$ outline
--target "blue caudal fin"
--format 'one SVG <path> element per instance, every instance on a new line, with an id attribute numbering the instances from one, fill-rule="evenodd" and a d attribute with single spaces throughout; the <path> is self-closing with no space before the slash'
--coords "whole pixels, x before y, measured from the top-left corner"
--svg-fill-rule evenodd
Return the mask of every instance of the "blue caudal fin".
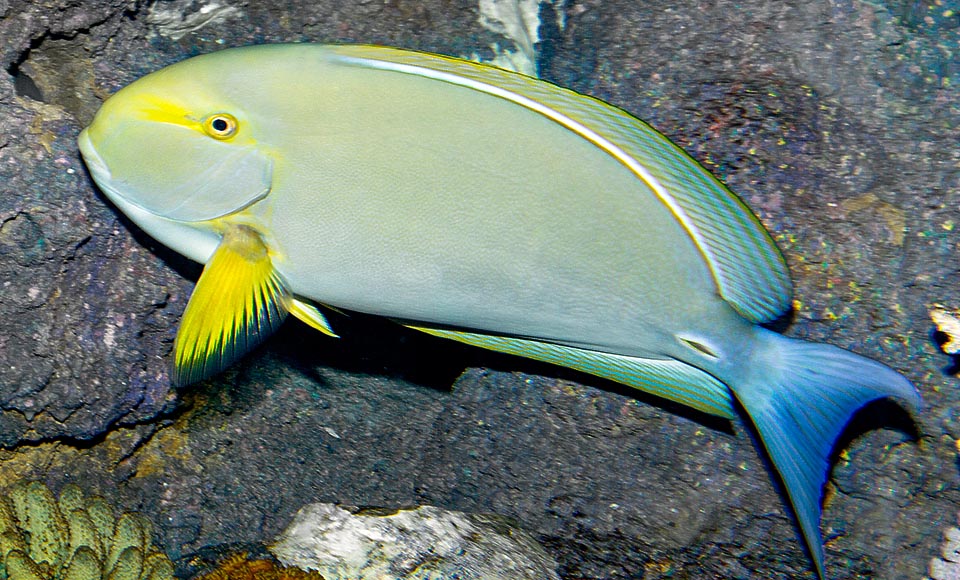
<path id="1" fill-rule="evenodd" d="M 834 444 L 855 411 L 874 400 L 892 397 L 908 405 L 913 412 L 920 404 L 919 394 L 906 378 L 882 364 L 831 345 L 806 342 L 788 338 L 758 327 L 758 345 L 746 380 L 731 382 L 731 388 L 753 422 L 765 448 L 782 479 L 805 541 L 812 556 L 818 577 L 824 579 L 824 553 L 820 531 L 820 506 L 821 492 L 829 471 L 829 458 Z"/>

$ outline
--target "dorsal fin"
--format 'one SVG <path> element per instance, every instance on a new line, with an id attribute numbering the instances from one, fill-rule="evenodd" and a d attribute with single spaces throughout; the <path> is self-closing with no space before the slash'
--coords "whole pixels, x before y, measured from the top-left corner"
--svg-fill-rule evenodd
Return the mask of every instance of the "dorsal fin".
<path id="1" fill-rule="evenodd" d="M 791 281 L 783 257 L 758 220 L 739 198 L 683 151 L 650 126 L 621 110 L 601 101 L 543 81 L 494 67 L 441 56 L 376 46 L 344 45 L 333 47 L 335 60 L 344 64 L 411 74 L 465 87 L 508 100 L 545 116 L 574 132 L 614 157 L 646 183 L 682 224 L 699 248 L 715 279 L 720 295 L 742 315 L 753 322 L 768 322 L 788 311 L 792 295 Z"/>

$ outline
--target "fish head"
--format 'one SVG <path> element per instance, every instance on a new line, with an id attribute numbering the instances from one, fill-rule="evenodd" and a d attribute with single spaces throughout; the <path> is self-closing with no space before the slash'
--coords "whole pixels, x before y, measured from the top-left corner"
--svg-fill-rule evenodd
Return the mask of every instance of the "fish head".
<path id="1" fill-rule="evenodd" d="M 204 261 L 213 248 L 208 242 L 199 251 L 189 239 L 189 230 L 202 230 L 215 220 L 241 211 L 270 195 L 273 176 L 273 157 L 259 139 L 257 121 L 247 113 L 242 80 L 232 71 L 225 72 L 201 56 L 181 62 L 143 77 L 122 89 L 106 100 L 91 123 L 79 136 L 78 145 L 93 179 L 106 196 L 135 223 L 165 244 L 195 260 Z"/>

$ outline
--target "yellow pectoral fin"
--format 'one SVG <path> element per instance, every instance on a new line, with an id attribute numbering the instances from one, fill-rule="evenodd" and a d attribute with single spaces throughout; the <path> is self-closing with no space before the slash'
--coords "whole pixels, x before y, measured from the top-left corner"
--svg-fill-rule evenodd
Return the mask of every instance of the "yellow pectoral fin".
<path id="1" fill-rule="evenodd" d="M 294 300 L 273 267 L 265 245 L 259 234 L 251 227 L 239 225 L 230 227 L 205 267 L 185 310 L 175 342 L 175 362 L 172 381 L 178 386 L 190 384 L 218 373 L 248 352 L 278 328 L 290 310 Z"/>

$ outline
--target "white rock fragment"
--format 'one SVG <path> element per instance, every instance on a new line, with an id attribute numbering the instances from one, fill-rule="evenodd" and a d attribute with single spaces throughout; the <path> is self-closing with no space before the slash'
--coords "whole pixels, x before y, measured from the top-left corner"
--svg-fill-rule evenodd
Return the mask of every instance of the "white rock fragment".
<path id="1" fill-rule="evenodd" d="M 317 503 L 302 508 L 289 526 L 269 549 L 284 565 L 317 571 L 328 580 L 445 580 L 558 580 L 555 561 L 527 534 L 513 527 L 501 516 L 463 513 L 427 506 L 398 511 L 346 509 L 333 504 Z"/>
<path id="2" fill-rule="evenodd" d="M 960 563 L 960 529 L 954 527 L 946 529 L 944 542 L 941 547 L 941 555 L 944 560 L 955 563 Z"/>
<path id="3" fill-rule="evenodd" d="M 935 304 L 933 309 L 928 313 L 940 332 L 947 336 L 948 340 L 941 347 L 946 354 L 955 355 L 960 354 L 960 312 L 947 310 L 943 305 Z"/>
<path id="4" fill-rule="evenodd" d="M 949 527 L 944 534 L 944 541 L 941 546 L 941 558 L 935 558 L 930 561 L 929 566 L 929 577 L 933 580 L 960 580 L 960 529 L 953 527 Z"/>
<path id="5" fill-rule="evenodd" d="M 214 1 L 197 7 L 194 0 L 174 0 L 172 1 L 155 1 L 149 6 L 146 18 L 148 24 L 154 26 L 158 34 L 176 40 L 207 25 L 224 20 L 232 16 L 238 16 L 240 12 L 239 8 Z"/>
<path id="6" fill-rule="evenodd" d="M 563 17 L 563 5 L 566 0 L 479 0 L 479 22 L 484 28 L 504 36 L 512 42 L 516 50 L 503 49 L 497 44 L 490 46 L 496 55 L 491 64 L 533 76 L 537 76 L 537 64 L 536 43 L 540 41 L 539 30 L 541 24 L 540 11 L 542 3 L 556 6 L 558 25 L 562 30 L 564 24 Z"/>

